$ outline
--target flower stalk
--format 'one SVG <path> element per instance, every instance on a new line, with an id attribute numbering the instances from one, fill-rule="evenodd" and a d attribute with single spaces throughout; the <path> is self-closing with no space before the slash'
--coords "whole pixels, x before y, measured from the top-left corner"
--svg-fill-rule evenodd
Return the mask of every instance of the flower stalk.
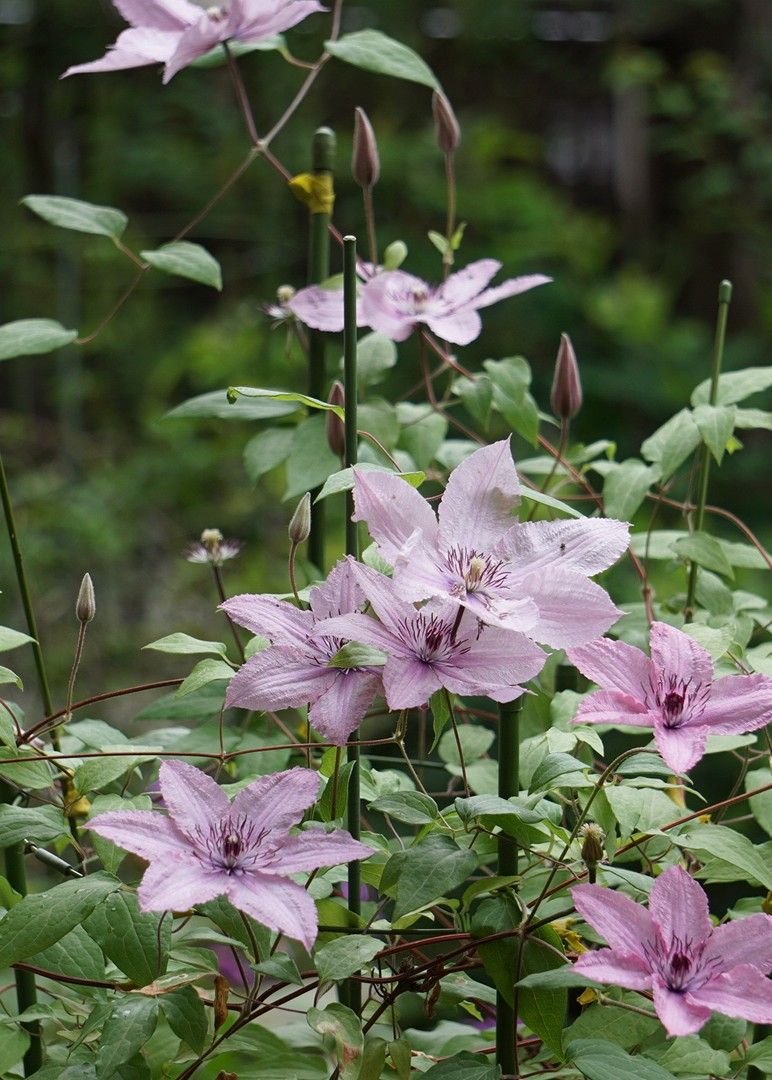
<path id="1" fill-rule="evenodd" d="M 519 716 L 522 705 L 522 696 L 513 701 L 501 704 L 499 708 L 498 783 L 498 795 L 506 800 L 519 792 Z M 501 994 L 497 994 L 496 1011 L 496 1059 L 504 1074 L 517 1076 L 516 1018 L 515 1010 Z M 517 874 L 519 861 L 516 841 L 502 832 L 498 835 L 498 875 L 511 876 Z"/>

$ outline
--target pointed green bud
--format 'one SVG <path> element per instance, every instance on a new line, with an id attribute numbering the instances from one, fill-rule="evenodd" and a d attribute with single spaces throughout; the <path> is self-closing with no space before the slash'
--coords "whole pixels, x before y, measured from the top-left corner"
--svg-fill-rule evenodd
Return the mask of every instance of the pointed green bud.
<path id="1" fill-rule="evenodd" d="M 554 377 L 550 400 L 554 415 L 564 421 L 571 419 L 580 411 L 583 401 L 583 396 L 577 358 L 569 335 L 563 332 L 556 359 Z"/>
<path id="2" fill-rule="evenodd" d="M 289 524 L 288 533 L 291 544 L 295 547 L 307 540 L 311 530 L 311 495 L 307 491 L 298 504 Z"/>
<path id="3" fill-rule="evenodd" d="M 333 454 L 342 459 L 345 452 L 345 427 L 344 422 L 335 412 L 329 411 L 326 414 L 326 434 L 328 444 Z M 345 391 L 342 381 L 334 380 L 328 398 L 328 404 L 345 409 Z"/>
<path id="4" fill-rule="evenodd" d="M 432 109 L 434 117 L 436 138 L 440 149 L 446 154 L 455 153 L 461 141 L 461 129 L 449 100 L 441 91 L 434 91 L 432 99 Z"/>
<path id="5" fill-rule="evenodd" d="M 355 120 L 352 162 L 352 171 L 354 179 L 358 185 L 364 189 L 370 189 L 377 183 L 380 176 L 380 161 L 375 133 L 365 111 L 358 106 L 355 111 Z"/>
<path id="6" fill-rule="evenodd" d="M 86 573 L 82 580 L 75 606 L 76 617 L 80 623 L 87 624 L 94 619 L 96 611 L 95 602 L 95 594 L 92 580 L 89 573 Z"/>
<path id="7" fill-rule="evenodd" d="M 383 260 L 384 269 L 389 270 L 395 270 L 399 268 L 406 259 L 408 252 L 407 245 L 400 239 L 389 244 L 385 250 Z"/>

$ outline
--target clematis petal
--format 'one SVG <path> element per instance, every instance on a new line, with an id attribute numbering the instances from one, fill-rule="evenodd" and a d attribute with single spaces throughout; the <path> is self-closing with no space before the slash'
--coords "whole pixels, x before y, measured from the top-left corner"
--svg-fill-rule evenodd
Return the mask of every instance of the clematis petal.
<path id="1" fill-rule="evenodd" d="M 664 675 L 695 684 L 709 685 L 713 678 L 713 664 L 709 653 L 693 639 L 678 629 L 662 622 L 653 622 L 651 629 L 650 638 L 651 658 L 655 665 Z"/>
<path id="2" fill-rule="evenodd" d="M 707 738 L 711 730 L 706 726 L 694 724 L 685 724 L 679 728 L 666 728 L 658 715 L 655 719 L 655 741 L 657 749 L 666 764 L 676 773 L 683 774 L 688 772 L 704 755 Z"/>
<path id="3" fill-rule="evenodd" d="M 335 677 L 335 672 L 324 666 L 311 655 L 314 640 L 304 652 L 293 647 L 280 645 L 274 646 L 250 658 L 239 670 L 230 682 L 226 696 L 226 707 L 235 706 L 257 711 L 274 711 L 286 708 L 296 708 L 314 700 L 328 689 Z"/>
<path id="4" fill-rule="evenodd" d="M 606 591 L 576 571 L 554 567 L 523 577 L 519 583 L 523 593 L 532 599 L 538 607 L 539 615 L 530 633 L 533 638 L 554 648 L 566 648 L 587 643 L 605 633 L 623 614 L 614 604 Z"/>
<path id="5" fill-rule="evenodd" d="M 656 718 L 640 701 L 622 693 L 610 691 L 599 691 L 589 695 L 582 700 L 573 719 L 574 724 L 601 724 L 628 725 L 649 728 L 654 726 Z M 582 672 L 582 667 L 571 658 L 575 650 L 570 650 L 568 654 L 571 660 Z"/>
<path id="6" fill-rule="evenodd" d="M 137 894 L 141 911 L 185 911 L 197 904 L 204 903 L 224 893 L 229 879 L 227 874 L 206 869 L 198 859 L 192 856 L 188 858 L 165 859 L 153 862 L 147 869 L 138 888 Z"/>
<path id="7" fill-rule="evenodd" d="M 369 280 L 364 287 L 361 294 L 361 308 L 363 319 L 372 329 L 384 334 L 396 341 L 406 340 L 412 332 L 417 320 L 415 312 L 416 296 L 427 296 L 432 292 L 427 283 L 403 271 L 397 270 L 380 273 Z"/>
<path id="8" fill-rule="evenodd" d="M 539 610 L 533 600 L 528 597 L 517 597 L 512 595 L 512 590 L 505 588 L 495 591 L 489 590 L 485 593 L 472 592 L 463 597 L 453 598 L 486 625 L 498 627 L 506 631 L 527 633 L 530 637 L 535 637 L 534 629 L 539 621 Z"/>
<path id="9" fill-rule="evenodd" d="M 186 0 L 113 0 L 114 5 L 123 18 L 133 26 L 166 31 L 179 31 L 201 18 L 201 7 Z"/>
<path id="10" fill-rule="evenodd" d="M 652 976 L 647 964 L 636 954 L 609 949 L 608 948 L 582 954 L 573 966 L 575 971 L 599 982 L 606 983 L 632 990 L 649 990 L 652 985 Z"/>
<path id="11" fill-rule="evenodd" d="M 355 469 L 354 500 L 355 510 L 353 521 L 365 521 L 371 536 L 378 545 L 381 554 L 387 562 L 393 563 L 409 540 L 417 533 L 431 543 L 437 535 L 437 519 L 428 502 L 406 481 L 392 474 L 384 472 Z"/>
<path id="12" fill-rule="evenodd" d="M 356 579 L 353 560 L 347 558 L 339 561 L 330 572 L 325 582 L 321 585 L 313 587 L 310 591 L 310 603 L 314 618 L 318 620 L 334 617 L 338 615 L 357 611 L 365 606 L 366 599 Z"/>
<path id="13" fill-rule="evenodd" d="M 442 562 L 434 542 L 427 542 L 421 534 L 414 535 L 405 546 L 402 553 L 395 558 L 393 579 L 396 593 L 402 598 L 416 602 L 434 597 L 449 600 L 454 599 L 453 588 L 463 582 L 460 576 L 451 574 Z"/>
<path id="14" fill-rule="evenodd" d="M 159 772 L 159 783 L 164 802 L 175 824 L 195 845 L 197 833 L 206 832 L 230 809 L 229 799 L 220 786 L 204 772 L 183 761 L 162 761 Z"/>
<path id="15" fill-rule="evenodd" d="M 314 616 L 309 612 L 300 610 L 287 601 L 280 600 L 273 596 L 257 594 L 240 594 L 229 599 L 220 605 L 219 609 L 225 611 L 232 620 L 255 634 L 268 638 L 272 643 L 293 645 L 303 647 L 314 626 Z"/>
<path id="16" fill-rule="evenodd" d="M 189 840 L 176 828 L 172 819 L 161 813 L 152 811 L 111 811 L 97 815 L 86 823 L 86 827 L 125 850 L 149 861 L 178 855 L 190 850 Z"/>
<path id="17" fill-rule="evenodd" d="M 351 734 L 361 723 L 381 685 L 381 680 L 379 676 L 353 670 L 338 672 L 332 685 L 312 705 L 309 714 L 309 720 L 316 731 L 325 738 L 340 746 L 344 745 Z"/>
<path id="18" fill-rule="evenodd" d="M 400 655 L 409 655 L 396 634 L 377 620 L 361 613 L 353 613 L 349 615 L 342 615 L 332 619 L 322 621 L 317 625 L 316 634 L 322 637 L 338 638 L 345 641 L 354 641 Z"/>
<path id="19" fill-rule="evenodd" d="M 656 880 L 652 888 L 649 901 L 649 912 L 667 951 L 677 947 L 686 952 L 686 942 L 695 949 L 710 938 L 713 928 L 710 920 L 707 895 L 702 887 L 680 866 L 674 865 L 666 869 Z"/>
<path id="20" fill-rule="evenodd" d="M 600 637 L 589 644 L 570 649 L 567 654 L 569 660 L 582 674 L 605 690 L 617 692 L 640 703 L 644 701 L 646 693 L 651 690 L 654 668 L 649 658 L 640 650 L 623 642 Z"/>
<path id="21" fill-rule="evenodd" d="M 361 564 L 356 564 L 355 569 L 356 576 L 373 610 L 384 625 L 396 631 L 402 636 L 406 625 L 416 620 L 419 616 L 414 607 L 400 598 L 391 579 L 371 568 Z"/>
<path id="22" fill-rule="evenodd" d="M 497 260 L 488 258 L 475 261 L 449 276 L 446 281 L 437 288 L 434 295 L 434 301 L 450 310 L 466 304 L 477 297 L 499 271 L 503 265 Z"/>
<path id="23" fill-rule="evenodd" d="M 223 23 L 219 23 L 205 13 L 198 21 L 187 28 L 179 37 L 176 48 L 166 63 L 162 81 L 166 85 L 173 76 L 196 59 L 207 53 L 228 36 L 227 26 Z"/>
<path id="24" fill-rule="evenodd" d="M 233 905 L 270 929 L 287 935 L 302 942 L 309 950 L 316 939 L 318 923 L 316 905 L 306 890 L 292 881 L 253 871 L 240 876 L 227 876 L 227 895 Z"/>
<path id="25" fill-rule="evenodd" d="M 241 0 L 242 9 L 235 35 L 239 40 L 252 41 L 271 36 L 292 28 L 311 14 L 328 10 L 315 0 L 292 0 L 278 6 L 274 3 L 266 5 L 265 0 Z"/>
<path id="26" fill-rule="evenodd" d="M 759 674 L 721 677 L 712 683 L 709 701 L 699 718 L 700 723 L 709 725 L 712 734 L 732 734 L 753 731 L 772 722 L 772 678 Z"/>
<path id="27" fill-rule="evenodd" d="M 301 322 L 314 329 L 337 334 L 343 330 L 344 317 L 343 306 L 343 290 L 324 288 L 320 286 L 312 286 L 299 290 L 285 305 Z M 357 326 L 367 325 L 362 315 L 361 302 L 357 300 Z"/>
<path id="28" fill-rule="evenodd" d="M 231 813 L 235 816 L 241 815 L 257 823 L 261 829 L 268 831 L 284 831 L 301 820 L 304 813 L 316 800 L 319 792 L 320 778 L 318 773 L 304 768 L 295 768 L 261 777 L 238 792 L 233 801 Z"/>
<path id="29" fill-rule="evenodd" d="M 520 486 L 511 452 L 509 439 L 505 439 L 475 451 L 455 468 L 450 475 L 439 509 L 439 545 L 445 551 L 456 546 L 479 552 L 491 549 L 512 525 L 514 512 L 520 500 Z"/>
<path id="30" fill-rule="evenodd" d="M 486 290 L 476 297 L 473 305 L 479 309 L 489 306 L 511 296 L 518 295 L 538 286 L 552 282 L 552 278 L 541 274 L 531 274 L 517 277 L 506 281 L 500 285 Z"/>
<path id="31" fill-rule="evenodd" d="M 697 989 L 689 992 L 687 997 L 696 1004 L 729 1016 L 742 1018 L 758 1024 L 772 1024 L 772 982 L 752 964 L 743 964 L 717 976 Z"/>
<path id="32" fill-rule="evenodd" d="M 443 340 L 459 346 L 467 345 L 478 338 L 482 330 L 482 320 L 474 307 L 470 306 L 445 315 L 428 315 L 419 321 L 425 321 L 431 331 Z"/>
<path id="33" fill-rule="evenodd" d="M 383 680 L 384 692 L 388 706 L 392 710 L 421 707 L 427 703 L 434 692 L 441 688 L 442 684 L 432 665 L 424 663 L 416 658 L 402 658 L 391 655 L 383 670 Z"/>
<path id="34" fill-rule="evenodd" d="M 720 962 L 723 969 L 728 970 L 741 964 L 751 964 L 764 974 L 772 971 L 772 916 L 759 913 L 747 917 L 731 921 L 714 928 L 703 956 L 704 963 Z"/>
<path id="35" fill-rule="evenodd" d="M 355 840 L 344 830 L 336 830 L 330 833 L 318 828 L 314 828 L 286 838 L 271 867 L 267 872 L 283 875 L 312 870 L 322 867 L 330 867 L 368 858 L 375 850 L 360 842 Z"/>
<path id="36" fill-rule="evenodd" d="M 587 576 L 597 574 L 615 563 L 628 547 L 630 526 L 625 522 L 604 518 L 586 518 L 581 520 L 541 521 L 515 524 L 502 540 L 501 547 L 518 567 L 529 573 L 541 569 L 550 570 L 555 565 L 576 570 Z"/>
<path id="37" fill-rule="evenodd" d="M 527 682 L 540 673 L 547 659 L 547 654 L 530 640 L 525 634 L 487 626 L 478 635 L 472 636 L 468 634 L 468 624 L 466 619 L 461 622 L 458 632 L 459 652 L 448 666 L 462 676 L 476 672 L 481 680 L 488 678 L 491 683 L 509 685 Z"/>
<path id="38" fill-rule="evenodd" d="M 84 74 L 122 70 L 163 62 L 174 52 L 180 33 L 137 27 L 123 31 L 109 48 L 104 57 L 87 63 L 71 66 L 63 73 L 62 78 L 77 74 Z"/>
<path id="39" fill-rule="evenodd" d="M 655 931 L 651 916 L 647 910 L 624 895 L 608 888 L 588 884 L 576 886 L 570 891 L 577 911 L 610 945 L 617 952 L 630 953 L 647 963 L 644 948 L 655 939 Z"/>
<path id="40" fill-rule="evenodd" d="M 671 991 L 659 976 L 655 976 L 653 982 L 653 994 L 655 1010 L 669 1036 L 684 1036 L 696 1033 L 710 1019 L 711 1009 L 694 1000 L 691 995 Z"/>

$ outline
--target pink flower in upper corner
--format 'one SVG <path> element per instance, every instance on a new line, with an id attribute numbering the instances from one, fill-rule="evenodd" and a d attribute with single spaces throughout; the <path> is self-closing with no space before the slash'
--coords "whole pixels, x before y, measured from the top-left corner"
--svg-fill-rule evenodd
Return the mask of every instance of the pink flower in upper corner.
<path id="1" fill-rule="evenodd" d="M 492 259 L 483 259 L 450 276 L 443 284 L 435 287 L 401 270 L 379 271 L 370 265 L 361 276 L 366 280 L 357 304 L 357 325 L 366 326 L 396 341 L 406 340 L 418 324 L 425 324 L 442 339 L 458 345 L 466 345 L 478 337 L 482 327 L 478 309 L 549 282 L 551 278 L 538 274 L 511 279 L 494 288 L 485 288 L 501 267 L 501 263 Z M 330 332 L 340 332 L 343 327 L 343 294 L 341 289 L 327 289 L 316 286 L 300 291 L 288 305 L 300 320 L 313 328 Z"/>
<path id="2" fill-rule="evenodd" d="M 255 42 L 270 37 L 291 28 L 313 13 L 327 10 L 316 0 L 231 0 L 219 6 L 202 7 L 187 0 L 114 0 L 115 7 L 131 27 L 123 31 L 102 59 L 68 68 L 64 75 L 120 70 L 158 63 L 165 63 L 164 83 L 168 82 L 177 72 L 218 45 L 228 41 Z"/>
<path id="3" fill-rule="evenodd" d="M 253 632 L 269 639 L 271 647 L 247 660 L 230 682 L 225 704 L 260 711 L 300 707 L 310 702 L 309 720 L 322 736 L 341 746 L 362 721 L 381 685 L 380 671 L 374 668 L 343 669 L 330 667 L 329 662 L 346 642 L 332 635 L 319 636 L 316 631 L 320 621 L 365 607 L 365 596 L 353 577 L 350 563 L 342 560 L 330 573 L 324 585 L 313 588 L 310 594 L 311 611 L 303 611 L 289 603 L 270 596 L 245 594 L 228 599 L 222 606 L 232 620 Z"/>
<path id="4" fill-rule="evenodd" d="M 310 949 L 317 935 L 317 908 L 306 890 L 289 878 L 291 874 L 366 858 L 373 851 L 341 829 L 328 833 L 316 827 L 290 836 L 289 827 L 296 825 L 318 796 L 319 774 L 300 768 L 263 776 L 241 790 L 231 803 L 222 788 L 204 772 L 178 761 L 163 761 L 160 770 L 160 786 L 168 816 L 156 811 L 115 811 L 98 815 L 88 823 L 88 828 L 149 862 L 137 894 L 143 911 L 185 910 L 224 894 L 233 905 L 271 929 L 299 940 Z"/>
<path id="5" fill-rule="evenodd" d="M 395 710 L 424 706 L 434 692 L 444 687 L 459 695 L 484 695 L 503 702 L 514 700 L 523 693 L 521 684 L 538 675 L 546 660 L 546 655 L 523 634 L 484 626 L 470 613 L 461 611 L 453 604 L 429 604 L 418 610 L 398 596 L 390 579 L 361 564 L 353 564 L 358 581 L 378 619 L 359 613 L 343 615 L 320 623 L 316 631 L 320 636 L 329 634 L 382 649 L 387 657 L 383 671 L 384 692 L 389 708 Z"/>
<path id="6" fill-rule="evenodd" d="M 706 892 L 679 866 L 670 866 L 655 882 L 651 891 L 648 911 L 622 894 L 594 885 L 579 885 L 571 890 L 576 910 L 611 946 L 584 954 L 573 964 L 576 971 L 594 980 L 637 991 L 653 991 L 655 1010 L 670 1036 L 684 1036 L 697 1032 L 715 1011 L 761 1024 L 772 1023 L 772 983 L 766 976 L 772 969 L 772 916 L 756 914 L 716 927 L 711 923 Z"/>
<path id="7" fill-rule="evenodd" d="M 466 607 L 483 622 L 526 633 L 532 639 L 559 648 L 594 640 L 621 616 L 606 592 L 588 578 L 610 566 L 625 550 L 629 541 L 629 525 L 612 519 L 587 518 L 557 521 L 520 523 L 512 516 L 520 500 L 520 486 L 508 443 L 508 439 L 475 451 L 451 473 L 436 516 L 429 503 L 406 481 L 390 473 L 356 471 L 354 520 L 365 521 L 384 559 L 394 566 L 394 583 L 399 596 L 412 601 L 435 598 Z"/>
<path id="8" fill-rule="evenodd" d="M 569 651 L 568 658 L 583 674 L 602 688 L 583 700 L 574 719 L 576 723 L 624 724 L 653 729 L 656 746 L 665 763 L 677 773 L 688 772 L 704 754 L 707 736 L 713 734 L 741 734 L 761 728 L 772 721 L 772 678 L 758 674 L 725 676 L 715 680 L 712 660 L 706 650 L 685 633 L 665 623 L 654 622 L 650 634 L 650 658 L 640 650 L 623 642 L 602 639 Z"/>

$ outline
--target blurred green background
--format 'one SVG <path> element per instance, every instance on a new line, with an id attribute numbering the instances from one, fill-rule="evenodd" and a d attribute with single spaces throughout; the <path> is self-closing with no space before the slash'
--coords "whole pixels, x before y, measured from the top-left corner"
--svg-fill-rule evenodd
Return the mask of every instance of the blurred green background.
<path id="1" fill-rule="evenodd" d="M 726 368 L 768 363 L 772 341 L 772 281 L 770 270 L 772 5 L 766 0 L 346 0 L 344 32 L 374 26 L 410 44 L 432 65 L 456 107 L 465 134 L 459 158 L 459 215 L 468 225 L 459 262 L 495 255 L 509 274 L 545 271 L 556 283 L 487 310 L 483 336 L 464 352 L 463 363 L 475 371 L 485 358 L 522 354 L 533 364 L 536 396 L 545 407 L 560 330 L 570 331 L 582 364 L 587 403 L 575 427 L 578 439 L 614 438 L 620 459 L 637 454 L 641 439 L 687 402 L 691 390 L 709 371 L 717 283 L 724 276 L 736 283 Z M 304 283 L 307 213 L 260 160 L 192 235 L 223 263 L 224 293 L 155 273 L 91 346 L 53 356 L 10 360 L 1 367 L 0 431 L 57 699 L 61 696 L 75 634 L 73 603 L 84 570 L 95 577 L 98 609 L 79 684 L 82 694 L 181 673 L 174 658 L 139 652 L 140 646 L 172 630 L 225 639 L 208 570 L 183 561 L 182 547 L 210 525 L 247 542 L 242 557 L 225 570 L 228 591 L 285 589 L 286 521 L 281 469 L 255 487 L 244 474 L 241 450 L 258 427 L 237 423 L 163 419 L 167 410 L 189 397 L 233 383 L 303 388 L 303 365 L 260 309 L 282 283 Z M 131 280 L 132 267 L 106 240 L 53 229 L 17 205 L 25 194 L 65 194 L 120 208 L 131 217 L 125 240 L 136 250 L 158 246 L 177 232 L 228 176 L 247 150 L 245 134 L 225 69 L 184 71 L 165 88 L 153 68 L 58 81 L 65 67 L 100 56 L 123 25 L 107 0 L 0 0 L 0 108 L 5 165 L 0 176 L 0 321 L 48 315 L 89 334 Z M 444 166 L 433 139 L 429 90 L 332 63 L 273 150 L 293 174 L 308 168 L 313 128 L 328 122 L 339 134 L 337 225 L 344 231 L 362 232 L 361 203 L 348 171 L 354 105 L 366 107 L 378 135 L 383 169 L 375 200 L 381 245 L 402 238 L 410 247 L 407 269 L 436 280 L 441 267 L 425 233 L 444 227 Z M 726 460 L 711 496 L 760 527 L 768 481 L 764 432 L 742 432 L 745 451 Z M 261 130 L 274 123 L 304 76 L 275 53 L 254 53 L 241 63 Z M 314 59 L 330 21 L 315 15 L 288 36 L 296 56 Z M 23 627 L 6 544 L 2 541 L 0 622 Z M 393 398 L 417 380 L 416 346 L 408 342 L 384 392 Z M 12 658 L 33 685 L 29 656 Z M 516 457 L 534 453 L 518 439 Z"/>

